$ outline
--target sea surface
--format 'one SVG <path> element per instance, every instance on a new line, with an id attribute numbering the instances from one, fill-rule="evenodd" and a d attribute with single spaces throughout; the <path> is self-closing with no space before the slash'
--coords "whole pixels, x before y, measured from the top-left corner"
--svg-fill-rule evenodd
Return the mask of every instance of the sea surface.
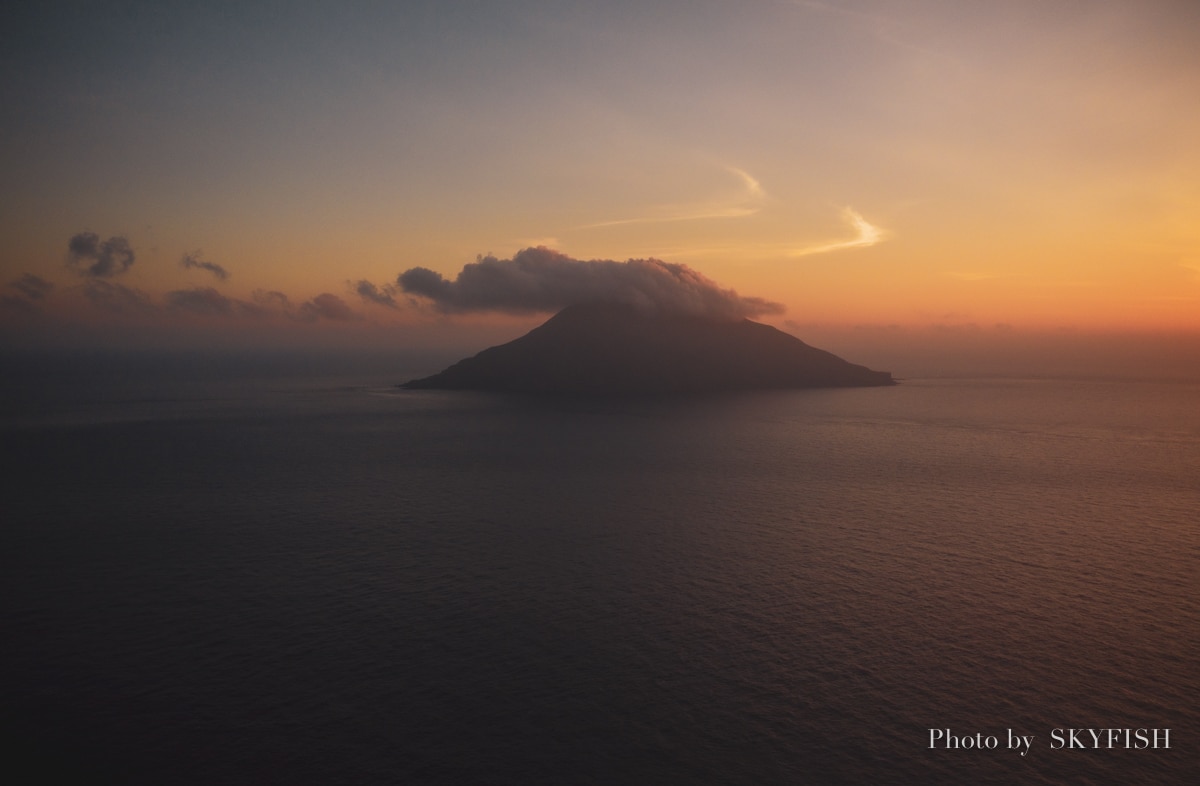
<path id="1" fill-rule="evenodd" d="M 296 784 L 1200 784 L 1200 385 L 1185 383 L 1027 379 L 911 379 L 894 388 L 770 392 L 690 398 L 564 399 L 398 390 L 403 373 L 168 375 L 24 372 L 6 381 L 1 418 L 5 767 L 33 766 L 24 783 Z M 1156 748 L 1052 748 L 1054 729 L 1160 729 Z M 996 749 L 930 747 L 931 731 L 998 744 Z M 1008 732 L 1034 738 L 1026 752 L 1008 749 Z"/>

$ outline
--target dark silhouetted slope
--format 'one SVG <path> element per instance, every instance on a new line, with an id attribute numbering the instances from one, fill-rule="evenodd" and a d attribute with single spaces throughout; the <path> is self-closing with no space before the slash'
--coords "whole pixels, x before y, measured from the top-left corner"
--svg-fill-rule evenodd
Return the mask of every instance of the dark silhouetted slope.
<path id="1" fill-rule="evenodd" d="M 662 393 L 781 388 L 876 386 L 895 384 L 890 374 L 856 366 L 767 325 L 746 320 L 733 321 L 686 315 L 646 314 L 632 307 L 612 304 L 582 304 L 570 306 L 524 336 L 461 361 L 435 375 L 403 384 L 411 389 L 451 389 L 559 393 Z"/>

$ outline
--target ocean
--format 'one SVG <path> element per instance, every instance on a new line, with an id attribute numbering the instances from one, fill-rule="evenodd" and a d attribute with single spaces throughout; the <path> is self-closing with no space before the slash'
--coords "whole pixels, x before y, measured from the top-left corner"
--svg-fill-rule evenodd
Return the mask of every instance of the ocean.
<path id="1" fill-rule="evenodd" d="M 98 373 L 24 367 L 4 383 L 3 482 L 5 769 L 29 768 L 20 783 L 293 784 L 1200 784 L 1200 384 L 1040 379 L 910 379 L 893 388 L 785 391 L 684 398 L 563 399 L 395 389 L 403 371 L 278 372 L 251 364 L 236 368 Z"/>

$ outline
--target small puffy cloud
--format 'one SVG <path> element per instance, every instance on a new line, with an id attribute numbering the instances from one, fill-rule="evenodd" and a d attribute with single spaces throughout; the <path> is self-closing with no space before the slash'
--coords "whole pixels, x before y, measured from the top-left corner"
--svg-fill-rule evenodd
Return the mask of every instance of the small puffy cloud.
<path id="1" fill-rule="evenodd" d="M 125 272 L 134 264 L 135 255 L 127 239 L 122 236 L 114 236 L 102 241 L 95 232 L 81 232 L 69 238 L 67 264 L 82 275 L 94 278 L 108 278 Z"/>
<path id="2" fill-rule="evenodd" d="M 141 290 L 102 280 L 91 280 L 84 286 L 83 293 L 93 306 L 102 310 L 118 314 L 136 314 L 154 312 L 156 308 L 147 294 Z"/>
<path id="3" fill-rule="evenodd" d="M 213 262 L 202 259 L 201 252 L 198 251 L 184 254 L 181 260 L 181 266 L 186 269 L 198 269 L 208 271 L 220 281 L 224 281 L 228 279 L 230 274 L 223 266 Z"/>
<path id="4" fill-rule="evenodd" d="M 368 280 L 360 280 L 353 284 L 354 291 L 366 302 L 392 309 L 398 309 L 399 305 L 394 297 L 395 287 L 389 284 L 380 288 Z"/>
<path id="5" fill-rule="evenodd" d="M 307 321 L 315 321 L 319 318 L 334 321 L 351 321 L 359 319 L 359 315 L 341 298 L 329 293 L 323 293 L 300 305 L 297 313 L 297 318 Z"/>
<path id="6" fill-rule="evenodd" d="M 287 295 L 279 291 L 257 289 L 251 295 L 252 300 L 259 306 L 270 311 L 281 312 L 285 314 L 291 313 L 293 306 Z"/>
<path id="7" fill-rule="evenodd" d="M 499 259 L 490 255 L 468 264 L 451 281 L 434 271 L 417 266 L 398 275 L 397 283 L 404 292 L 430 300 L 438 310 L 448 313 L 499 311 L 514 313 L 552 312 L 580 302 L 619 302 L 647 310 L 734 319 L 783 312 L 783 305 L 755 297 L 742 297 L 685 265 L 668 263 L 657 259 L 603 260 L 577 260 L 545 247 L 521 249 L 512 259 Z"/>

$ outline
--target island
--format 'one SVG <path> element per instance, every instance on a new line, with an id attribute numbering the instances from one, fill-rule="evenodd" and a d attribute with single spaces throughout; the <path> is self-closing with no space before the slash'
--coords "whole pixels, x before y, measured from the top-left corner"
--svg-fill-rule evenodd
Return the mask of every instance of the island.
<path id="1" fill-rule="evenodd" d="M 598 302 L 570 305 L 528 334 L 460 361 L 437 374 L 401 384 L 406 389 L 470 390 L 558 394 L 639 394 L 688 393 L 764 389 L 883 386 L 896 384 L 891 374 L 853 364 L 768 325 L 745 319 L 729 319 L 649 310 L 619 303 Z"/>

